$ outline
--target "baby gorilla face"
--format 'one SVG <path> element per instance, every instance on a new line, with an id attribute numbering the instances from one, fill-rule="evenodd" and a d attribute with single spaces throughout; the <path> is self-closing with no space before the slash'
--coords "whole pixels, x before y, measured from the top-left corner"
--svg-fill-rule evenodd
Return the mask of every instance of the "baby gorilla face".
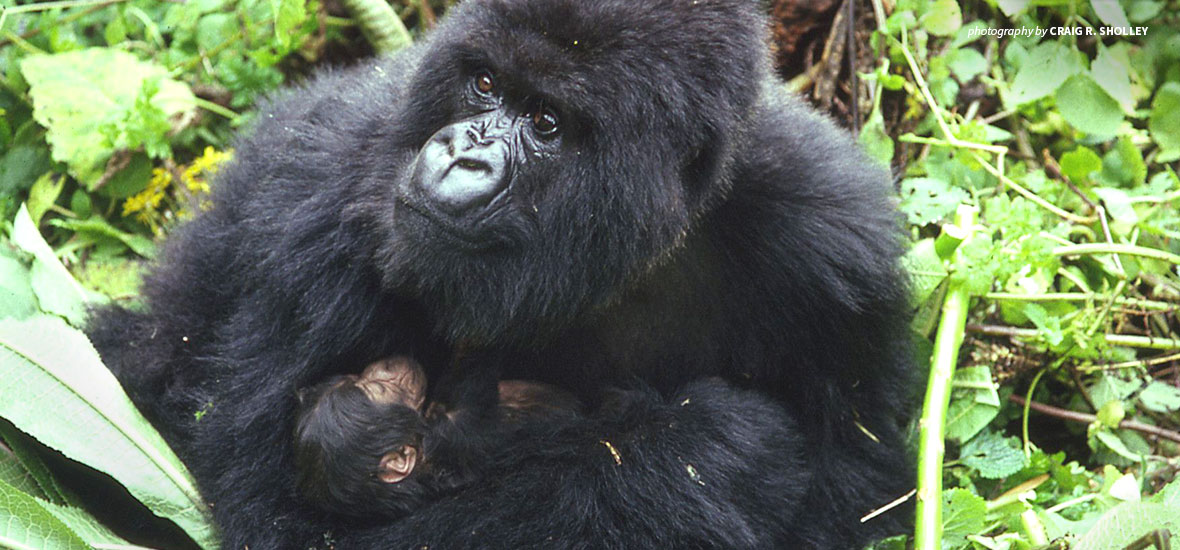
<path id="1" fill-rule="evenodd" d="M 406 357 L 395 357 L 370 364 L 360 375 L 349 375 L 349 380 L 374 402 L 382 404 L 400 404 L 415 410 L 420 410 L 425 399 L 426 379 L 423 369 L 414 361 Z"/>
<path id="2" fill-rule="evenodd" d="M 422 445 L 427 427 L 420 411 L 423 405 L 427 380 L 422 368 L 414 360 L 404 357 L 395 357 L 372 363 L 358 375 L 337 376 L 300 392 L 294 443 L 298 485 L 305 498 L 327 511 L 356 515 L 376 504 L 391 514 L 402 513 L 416 502 L 422 489 L 407 479 L 423 464 Z"/>
<path id="3" fill-rule="evenodd" d="M 400 405 L 419 412 L 425 400 L 426 379 L 424 371 L 416 362 L 405 357 L 396 357 L 370 364 L 359 376 L 354 375 L 349 377 L 349 381 L 374 403 L 382 405 Z M 411 474 L 421 459 L 421 454 L 417 444 L 404 444 L 382 455 L 378 463 L 376 475 L 379 480 L 385 483 L 396 483 L 402 481 Z"/>

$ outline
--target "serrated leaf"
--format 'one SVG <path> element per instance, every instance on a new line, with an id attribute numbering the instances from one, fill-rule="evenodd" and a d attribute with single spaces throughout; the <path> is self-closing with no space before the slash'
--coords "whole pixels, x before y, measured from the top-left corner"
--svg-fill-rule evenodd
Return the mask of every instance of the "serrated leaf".
<path id="1" fill-rule="evenodd" d="M 0 448 L 0 483 L 5 483 L 22 492 L 40 498 L 46 498 L 45 494 L 32 475 L 21 463 L 14 454 Z"/>
<path id="2" fill-rule="evenodd" d="M 1118 102 L 1103 90 L 1090 75 L 1082 73 L 1071 76 L 1057 91 L 1057 108 L 1066 121 L 1079 130 L 1097 137 L 1107 137 L 1115 135 L 1123 120 L 1124 114 Z"/>
<path id="3" fill-rule="evenodd" d="M 925 225 L 942 219 L 953 211 L 961 203 L 968 200 L 969 196 L 965 191 L 940 179 L 922 177 L 920 178 L 907 178 L 901 182 L 900 191 L 901 200 L 899 207 L 913 225 Z"/>
<path id="4" fill-rule="evenodd" d="M 56 505 L 48 502 L 38 501 L 41 506 L 65 525 L 80 538 L 90 545 L 99 548 L 130 548 L 130 543 L 113 532 L 85 510 L 74 507 Z"/>
<path id="5" fill-rule="evenodd" d="M 147 79 L 158 79 L 159 92 L 152 96 L 151 103 L 170 116 L 192 117 L 196 98 L 186 84 L 168 78 L 167 69 L 152 63 L 146 62 L 125 51 L 107 48 L 90 48 L 53 54 L 36 54 L 25 57 L 20 63 L 21 70 L 30 87 L 29 94 L 33 101 L 35 119 L 48 130 L 46 137 L 51 146 L 53 159 L 67 164 L 71 174 L 90 190 L 97 184 L 116 145 L 108 139 L 101 139 L 103 125 L 122 120 L 134 106 Z"/>
<path id="6" fill-rule="evenodd" d="M 0 546 L 20 550 L 91 550 L 90 546 L 61 521 L 42 507 L 35 498 L 19 491 L 6 483 L 0 482 Z"/>
<path id="7" fill-rule="evenodd" d="M 190 475 L 160 437 L 132 405 L 85 336 L 56 317 L 40 316 L 21 321 L 1 320 L 0 326 L 0 414 L 43 443 L 78 461 L 111 475 L 156 513 L 174 521 L 204 548 L 216 548 L 216 539 L 203 502 Z M 45 414 L 31 402 L 54 402 L 55 414 Z"/>
<path id="8" fill-rule="evenodd" d="M 987 505 L 984 499 L 964 489 L 951 489 L 944 491 L 943 528 L 943 544 L 952 543 L 952 547 L 956 547 L 955 543 L 961 544 L 966 541 L 966 536 L 981 532 L 986 526 Z"/>
<path id="9" fill-rule="evenodd" d="M 28 493 L 54 503 L 63 504 L 71 502 L 72 496 L 61 486 L 47 466 L 35 447 L 36 443 L 30 436 L 22 432 L 6 420 L 0 419 L 0 439 L 9 449 L 22 468 L 37 487 L 37 491 L 25 491 Z"/>
<path id="10" fill-rule="evenodd" d="M 6 240 L 0 240 L 0 318 L 25 318 L 38 312 L 36 298 L 31 288 L 31 281 L 29 273 L 29 268 L 23 258 L 18 256 L 15 248 Z"/>
<path id="11" fill-rule="evenodd" d="M 1149 410 L 1160 413 L 1167 413 L 1180 410 L 1180 388 L 1158 380 L 1152 382 L 1140 393 L 1138 397 L 1143 406 Z"/>
<path id="12" fill-rule="evenodd" d="M 81 233 L 87 233 L 115 239 L 126 245 L 137 254 L 148 259 L 153 258 L 155 254 L 155 246 L 151 239 L 144 236 L 122 231 L 113 226 L 102 217 L 97 215 L 85 220 L 61 219 L 55 219 L 51 221 L 52 225 Z"/>
<path id="13" fill-rule="evenodd" d="M 1014 79 L 1008 99 L 1011 107 L 1022 105 L 1047 96 L 1055 91 L 1069 78 L 1080 70 L 1074 50 L 1056 41 L 1046 41 L 1034 47 L 1023 62 Z"/>
<path id="14" fill-rule="evenodd" d="M 30 272 L 32 288 L 37 298 L 40 310 L 61 316 L 77 327 L 81 327 L 85 320 L 88 295 L 62 265 L 50 247 L 45 241 L 29 217 L 26 207 L 22 206 L 13 222 L 12 240 L 14 244 L 34 257 Z"/>
<path id="15" fill-rule="evenodd" d="M 1157 158 L 1157 162 L 1169 162 L 1180 159 L 1180 82 L 1167 82 L 1159 89 L 1153 101 L 1148 126 L 1152 138 L 1159 146 L 1161 150 Z"/>
<path id="16" fill-rule="evenodd" d="M 948 273 L 942 261 L 935 250 L 933 238 L 927 238 L 916 243 L 902 258 L 902 263 L 910 277 L 911 285 L 911 305 L 917 307 L 926 301 L 934 291 L 947 277 Z"/>
<path id="17" fill-rule="evenodd" d="M 963 445 L 960 455 L 962 463 L 977 470 L 982 478 L 997 479 L 1011 475 L 1023 469 L 1027 464 L 1025 456 L 1016 441 L 991 432 L 983 432 Z"/>
<path id="18" fill-rule="evenodd" d="M 955 384 L 968 384 L 973 387 L 956 387 L 953 392 L 947 415 L 946 438 L 962 442 L 971 439 L 983 429 L 997 416 L 1000 409 L 999 397 L 989 368 L 984 366 L 957 368 L 955 375 Z"/>

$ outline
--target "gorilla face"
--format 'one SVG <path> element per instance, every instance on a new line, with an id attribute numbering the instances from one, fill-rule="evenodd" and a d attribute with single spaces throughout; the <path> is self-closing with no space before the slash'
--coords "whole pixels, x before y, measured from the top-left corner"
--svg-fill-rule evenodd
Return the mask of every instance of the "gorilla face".
<path id="1" fill-rule="evenodd" d="M 388 132 L 395 158 L 413 159 L 386 171 L 396 182 L 382 182 L 383 193 L 391 193 L 395 204 L 376 214 L 388 237 L 376 257 L 389 286 L 423 302 L 450 338 L 470 342 L 511 341 L 525 336 L 534 343 L 602 304 L 672 252 L 711 203 L 728 191 L 728 165 L 764 73 L 761 37 L 748 37 L 756 5 L 723 0 L 651 1 L 648 5 L 613 11 L 609 3 L 568 0 L 469 0 L 455 9 L 430 39 Z"/>

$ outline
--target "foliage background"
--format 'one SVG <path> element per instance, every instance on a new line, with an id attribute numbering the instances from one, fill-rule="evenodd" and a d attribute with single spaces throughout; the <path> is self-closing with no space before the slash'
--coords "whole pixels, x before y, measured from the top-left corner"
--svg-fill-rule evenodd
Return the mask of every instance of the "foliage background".
<path id="1" fill-rule="evenodd" d="M 875 159 L 891 166 L 914 245 L 906 261 L 914 279 L 914 339 L 932 373 L 920 429 L 914 428 L 920 518 L 915 532 L 880 542 L 879 548 L 1018 549 L 1046 547 L 1115 550 L 1135 544 L 1167 547 L 1167 534 L 1180 535 L 1180 458 L 1180 178 L 1180 3 L 1176 0 L 777 0 L 771 3 L 777 61 L 786 83 L 856 133 Z M 203 506 L 183 468 L 126 401 L 78 330 L 88 302 L 114 300 L 134 304 L 140 271 L 170 227 L 201 209 L 218 168 L 232 157 L 232 135 L 249 122 L 261 98 L 322 68 L 397 49 L 432 26 L 450 2 L 357 0 L 79 0 L 30 4 L 0 0 L 0 352 L 0 546 L 16 548 L 109 548 L 132 543 L 165 548 L 217 545 Z M 128 488 L 96 495 L 69 486 L 77 470 L 63 455 L 102 471 Z M 136 523 L 116 519 L 137 502 Z M 180 526 L 151 521 L 147 508 Z M 1104 35 L 1114 29 L 1131 29 L 1131 35 Z M 866 512 L 886 503 L 864 503 Z"/>

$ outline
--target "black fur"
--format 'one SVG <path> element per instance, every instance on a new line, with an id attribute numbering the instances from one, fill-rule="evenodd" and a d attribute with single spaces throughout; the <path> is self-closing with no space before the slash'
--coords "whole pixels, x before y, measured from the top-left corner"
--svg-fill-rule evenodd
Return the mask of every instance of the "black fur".
<path id="1" fill-rule="evenodd" d="M 458 6 L 431 36 L 397 58 L 323 76 L 265 109 L 217 183 L 213 208 L 175 231 L 145 287 L 145 312 L 101 311 L 90 329 L 99 350 L 133 398 L 192 468 L 222 527 L 225 549 L 307 548 L 332 535 L 338 548 L 532 548 L 857 548 L 867 539 L 900 530 L 904 511 L 860 525 L 858 517 L 913 487 L 900 436 L 912 383 L 898 225 L 885 172 L 871 166 L 845 134 L 786 94 L 769 73 L 763 20 L 750 0 L 470 0 Z M 295 496 L 291 444 L 296 389 L 394 354 L 414 356 L 433 377 L 452 362 L 570 389 L 596 413 L 512 443 L 510 473 L 425 507 L 399 522 L 358 529 L 317 513 Z M 469 75 L 483 68 L 494 72 L 508 102 L 539 97 L 562 110 L 563 132 L 554 151 L 524 154 L 503 197 L 454 225 L 434 223 L 405 207 L 419 198 L 405 191 L 416 153 L 437 130 L 468 115 Z M 626 406 L 602 405 L 607 388 L 635 382 L 652 389 Z M 755 394 L 711 383 L 680 407 L 684 385 L 712 375 Z M 622 457 L 618 464 L 602 441 L 610 441 Z"/>

